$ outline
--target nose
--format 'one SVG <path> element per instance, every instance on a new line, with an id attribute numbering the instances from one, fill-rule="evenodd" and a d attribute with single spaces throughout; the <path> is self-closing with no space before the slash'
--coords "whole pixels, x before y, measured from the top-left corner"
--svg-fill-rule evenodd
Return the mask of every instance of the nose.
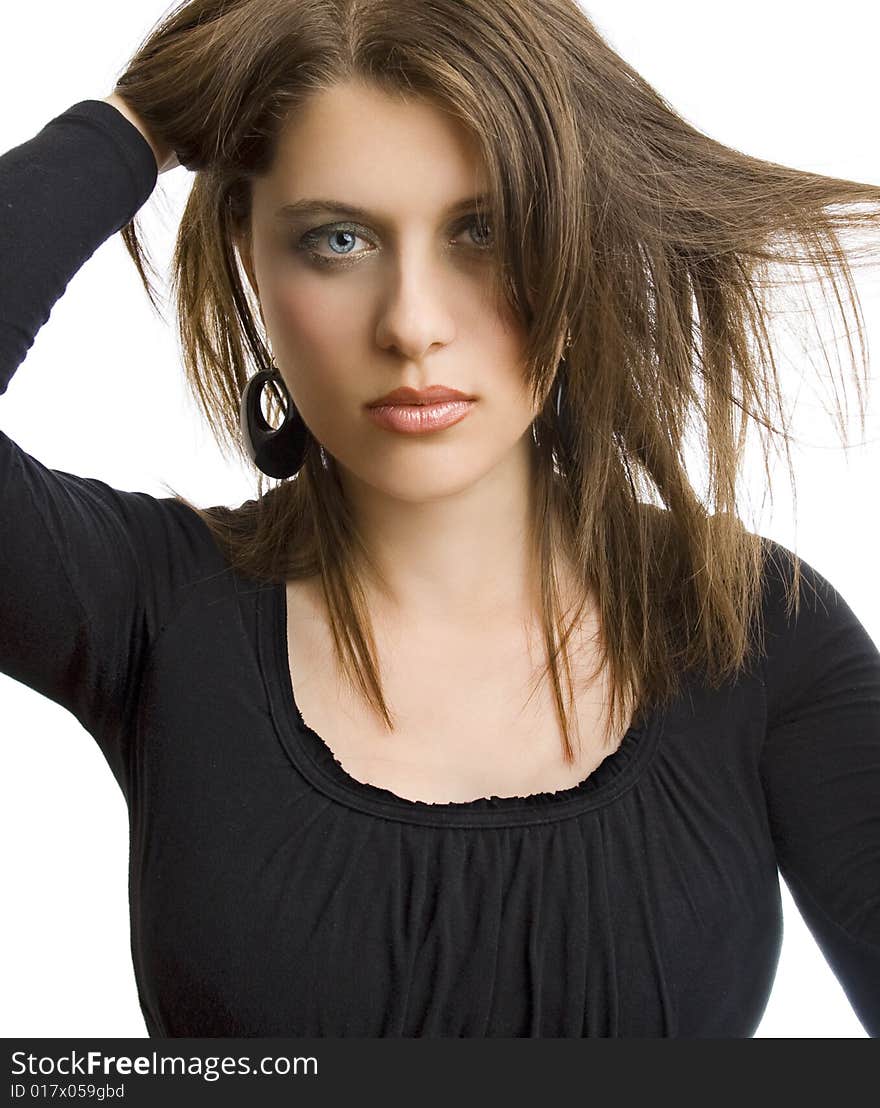
<path id="1" fill-rule="evenodd" d="M 407 360 L 419 360 L 435 344 L 446 345 L 453 339 L 455 332 L 454 313 L 452 307 L 453 291 L 449 282 L 449 266 L 429 255 L 427 246 L 424 250 L 413 248 L 403 257 L 399 256 L 389 271 L 388 286 L 385 291 L 377 325 L 377 344 L 384 349 L 394 349 Z"/>

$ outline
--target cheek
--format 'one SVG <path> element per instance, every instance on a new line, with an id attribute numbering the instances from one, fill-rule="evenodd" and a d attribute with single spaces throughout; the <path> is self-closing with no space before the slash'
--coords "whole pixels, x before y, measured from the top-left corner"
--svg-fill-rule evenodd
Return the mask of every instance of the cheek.
<path id="1" fill-rule="evenodd" d="M 487 345 L 483 362 L 484 370 L 481 376 L 481 386 L 487 396 L 496 400 L 499 410 L 503 409 L 505 419 L 528 422 L 534 415 L 531 393 L 528 382 L 525 352 L 527 336 L 519 325 L 499 323 L 487 339 Z"/>
<path id="2" fill-rule="evenodd" d="M 279 289 L 271 299 L 271 319 L 267 311 L 267 325 L 273 338 L 286 352 L 288 358 L 320 359 L 350 347 L 358 327 L 351 310 L 350 300 L 338 305 L 321 287 L 308 283 L 301 283 L 296 286 Z"/>
<path id="3" fill-rule="evenodd" d="M 363 324 L 353 313 L 350 297 L 341 305 L 327 291 L 308 282 L 301 282 L 294 289 L 289 286 L 276 291 L 264 308 L 267 328 L 273 352 L 295 402 L 310 423 L 315 412 L 341 411 L 340 405 L 330 402 L 347 396 L 351 392 L 350 367 L 362 343 Z"/>
<path id="4" fill-rule="evenodd" d="M 357 393 L 358 377 L 351 368 L 363 360 L 363 331 L 366 321 L 356 318 L 357 307 L 349 296 L 341 298 L 326 284 L 312 280 L 292 281 L 288 277 L 263 297 L 264 316 L 271 348 L 293 402 L 312 434 L 334 454 L 339 455 L 339 443 L 359 457 L 363 452 L 354 415 L 361 402 L 368 398 Z"/>

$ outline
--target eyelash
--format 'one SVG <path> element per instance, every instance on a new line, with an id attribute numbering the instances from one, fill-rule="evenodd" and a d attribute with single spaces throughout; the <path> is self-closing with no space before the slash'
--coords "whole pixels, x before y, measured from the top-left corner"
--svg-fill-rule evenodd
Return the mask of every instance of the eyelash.
<path id="1" fill-rule="evenodd" d="M 294 246 L 295 249 L 305 251 L 313 261 L 320 265 L 326 265 L 335 267 L 351 264 L 364 255 L 348 254 L 341 254 L 334 257 L 318 253 L 311 248 L 335 231 L 345 231 L 370 241 L 369 235 L 365 234 L 366 229 L 357 224 L 345 222 L 337 222 L 323 225 L 307 231 Z M 474 214 L 461 222 L 458 227 L 465 230 L 473 225 L 484 229 L 488 224 L 481 221 L 478 215 Z M 488 244 L 472 244 L 472 248 L 479 253 L 487 253 L 493 248 L 494 242 L 490 231 Z"/>

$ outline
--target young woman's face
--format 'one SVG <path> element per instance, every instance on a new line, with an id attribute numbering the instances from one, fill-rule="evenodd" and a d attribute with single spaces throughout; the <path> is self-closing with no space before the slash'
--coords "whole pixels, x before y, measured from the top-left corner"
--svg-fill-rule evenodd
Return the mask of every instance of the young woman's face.
<path id="1" fill-rule="evenodd" d="M 340 473 L 401 499 L 419 501 L 443 496 L 474 484 L 502 463 L 527 464 L 533 407 L 525 379 L 523 330 L 493 295 L 491 213 L 485 226 L 476 217 L 472 200 L 485 186 L 471 138 L 458 121 L 424 102 L 405 105 L 366 85 L 339 85 L 314 97 L 284 131 L 272 173 L 254 182 L 252 236 L 241 257 L 257 294 L 275 362 L 308 429 L 342 468 Z M 438 384 L 475 398 L 463 420 L 429 433 L 409 434 L 379 426 L 367 414 L 367 405 L 402 385 L 420 390 Z M 290 206 L 313 200 L 331 200 L 331 206 L 290 213 Z M 348 215 L 339 205 L 363 208 L 364 215 Z"/>

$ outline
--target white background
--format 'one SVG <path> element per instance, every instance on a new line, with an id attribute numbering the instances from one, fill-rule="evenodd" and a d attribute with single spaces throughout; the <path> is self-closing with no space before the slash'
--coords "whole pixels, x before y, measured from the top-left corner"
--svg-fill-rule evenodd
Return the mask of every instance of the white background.
<path id="1" fill-rule="evenodd" d="M 2 970 L 1 1036 L 146 1036 L 132 970 L 127 896 L 128 828 L 125 802 L 94 740 L 65 709 L 0 674 L 0 809 L 5 909 L 0 940 Z M 880 184 L 875 72 L 880 13 L 857 0 L 841 0 L 832 7 L 744 0 L 734 7 L 673 0 L 663 3 L 599 0 L 584 7 L 611 42 L 691 123 L 722 142 L 759 157 L 836 176 Z M 256 493 L 255 477 L 224 462 L 185 391 L 174 328 L 154 316 L 118 235 L 106 242 L 72 280 L 0 403 L 4 431 L 47 465 L 163 497 L 165 479 L 198 504 L 237 504 Z M 818 402 L 805 398 L 797 429 L 814 446 L 797 451 L 798 527 L 795 532 L 787 481 L 779 479 L 773 512 L 746 521 L 797 552 L 834 584 L 880 644 L 880 596 L 877 585 L 880 402 L 872 405 L 864 446 L 843 452 Z M 123 62 L 165 9 L 147 0 L 83 0 L 70 4 L 57 2 L 14 6 L 6 13 L 0 47 L 0 151 L 24 141 L 75 101 L 107 95 Z M 866 1037 L 783 885 L 786 933 L 777 976 L 759 1037 Z M 163 177 L 143 211 L 155 262 L 163 273 L 191 175 L 178 168 Z M 859 277 L 871 349 L 878 342 L 880 307 L 875 274 Z"/>

